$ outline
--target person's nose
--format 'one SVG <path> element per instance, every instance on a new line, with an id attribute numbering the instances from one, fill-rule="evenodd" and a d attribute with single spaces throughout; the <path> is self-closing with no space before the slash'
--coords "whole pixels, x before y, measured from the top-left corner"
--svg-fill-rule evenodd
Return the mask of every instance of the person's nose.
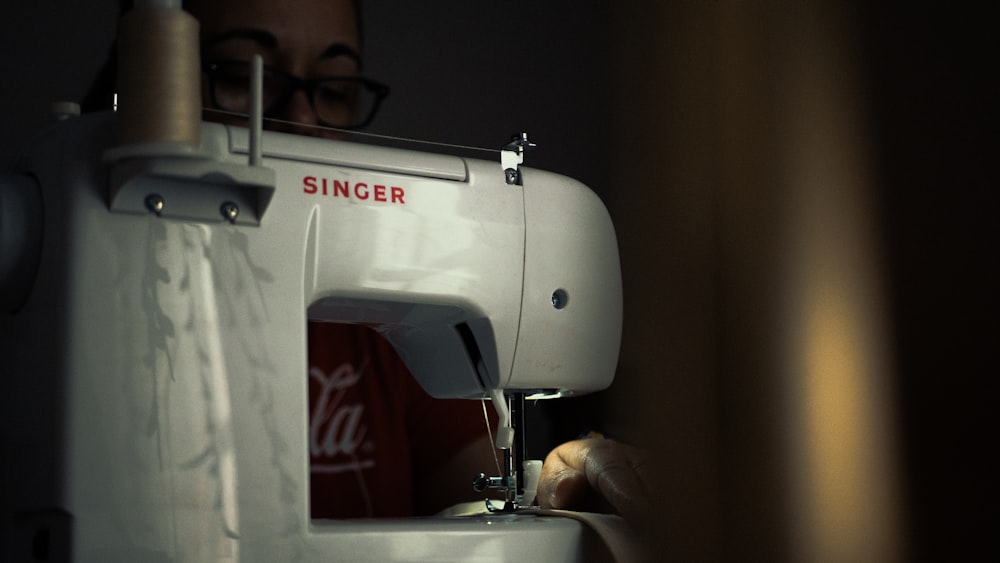
<path id="1" fill-rule="evenodd" d="M 309 100 L 305 91 L 300 90 L 293 93 L 287 102 L 274 117 L 283 122 L 273 123 L 271 129 L 302 135 L 323 136 L 322 129 L 315 127 L 319 122 L 316 112 Z"/>

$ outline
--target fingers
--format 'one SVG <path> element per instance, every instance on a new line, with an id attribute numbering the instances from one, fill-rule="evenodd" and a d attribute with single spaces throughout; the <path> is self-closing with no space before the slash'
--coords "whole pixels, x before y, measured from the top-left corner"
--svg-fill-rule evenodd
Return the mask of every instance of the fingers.
<path id="1" fill-rule="evenodd" d="M 587 439 L 568 442 L 557 447 L 545 459 L 539 485 L 539 502 L 542 507 L 578 510 L 594 510 L 594 492 L 614 510 L 628 520 L 644 518 L 651 511 L 650 494 L 651 477 L 647 466 L 648 455 L 645 451 L 610 440 L 598 439 Z"/>

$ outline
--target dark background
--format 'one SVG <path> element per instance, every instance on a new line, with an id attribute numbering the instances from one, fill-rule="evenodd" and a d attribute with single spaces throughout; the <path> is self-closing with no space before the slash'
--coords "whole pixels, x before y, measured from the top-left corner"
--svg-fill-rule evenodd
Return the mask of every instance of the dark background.
<path id="1" fill-rule="evenodd" d="M 998 525 L 996 463 L 990 451 L 997 424 L 995 399 L 987 382 L 997 375 L 999 262 L 997 209 L 1000 180 L 996 165 L 1000 151 L 996 105 L 1000 95 L 996 60 L 1000 45 L 983 10 L 918 3 L 863 8 L 865 45 L 875 144 L 881 155 L 878 196 L 890 270 L 889 294 L 895 326 L 894 345 L 903 430 L 902 441 L 914 560 L 942 560 L 967 556 L 974 560 L 991 560 L 1000 555 L 1000 542 L 994 538 Z"/>
<path id="2" fill-rule="evenodd" d="M 481 3 L 450 0 L 434 2 L 366 2 L 363 7 L 366 69 L 370 76 L 391 85 L 392 91 L 369 132 L 405 138 L 498 150 L 516 133 L 527 132 L 540 147 L 527 158 L 525 163 L 589 181 L 595 189 L 607 189 L 610 162 L 603 157 L 610 142 L 611 108 L 609 104 L 614 80 L 614 45 L 610 26 L 611 2 L 590 2 L 585 10 L 573 9 L 572 2 L 505 2 L 490 8 Z M 105 60 L 115 32 L 118 10 L 117 0 L 47 0 L 15 3 L 0 21 L 4 104 L 0 125 L 6 133 L 0 140 L 0 162 L 8 169 L 26 134 L 48 123 L 48 104 L 59 100 L 80 101 Z"/>
<path id="3" fill-rule="evenodd" d="M 754 448 L 765 458 L 771 438 L 762 417 L 734 418 L 733 411 L 746 412 L 744 381 L 761 375 L 723 355 L 724 343 L 743 334 L 720 315 L 677 317 L 706 323 L 701 335 L 678 341 L 669 326 L 674 316 L 649 289 L 650 283 L 682 302 L 688 287 L 675 281 L 686 274 L 670 267 L 702 263 L 689 258 L 660 260 L 663 245 L 682 247 L 687 241 L 662 240 L 665 230 L 648 227 L 689 215 L 719 221 L 712 198 L 704 215 L 682 208 L 635 215 L 621 201 L 713 183 L 715 148 L 689 154 L 692 146 L 716 147 L 724 142 L 727 123 L 706 119 L 717 85 L 712 47 L 721 40 L 718 23 L 738 13 L 756 26 L 759 43 L 767 43 L 796 2 L 773 2 L 754 15 L 727 2 L 613 2 L 523 2 L 479 3 L 453 0 L 432 2 L 367 3 L 367 71 L 394 89 L 372 132 L 476 147 L 499 147 L 513 132 L 528 131 L 539 147 L 525 162 L 581 179 L 606 199 L 621 234 L 627 317 L 655 320 L 626 326 L 626 341 L 655 349 L 664 367 L 639 361 L 626 345 L 617 387 L 648 389 L 638 411 L 671 413 L 623 421 L 621 403 L 636 396 L 611 392 L 555 405 L 554 440 L 591 428 L 619 430 L 623 438 L 662 450 L 660 459 L 683 458 L 688 464 L 665 463 L 661 478 L 681 492 L 663 499 L 664 552 L 685 560 L 780 560 L 792 557 L 780 512 L 782 480 L 766 476 L 767 463 L 742 460 L 733 453 Z M 996 488 L 994 399 L 985 382 L 997 375 L 997 120 L 997 36 L 984 9 L 913 4 L 869 6 L 860 2 L 843 4 L 847 31 L 836 40 L 851 42 L 867 128 L 874 206 L 889 314 L 894 403 L 886 406 L 897 426 L 904 557 L 909 560 L 994 560 L 998 557 Z M 116 2 L 60 0 L 16 3 L 0 19 L 0 77 L 4 101 L 0 119 L 0 168 L 7 169 L 32 132 L 47 122 L 46 106 L 54 100 L 79 100 L 104 59 L 115 26 Z M 720 359 L 678 374 L 670 360 L 696 344 Z M 705 276 L 711 283 L 704 302 L 725 308 L 727 286 L 710 257 Z M 685 155 L 710 155 L 688 176 L 689 186 L 663 183 L 671 169 L 688 165 Z M 733 419 L 758 423 L 758 434 L 731 427 Z M 659 380 L 669 380 L 668 390 L 695 388 L 698 393 L 660 393 Z M 650 147 L 660 147 L 662 159 L 637 158 Z M 749 142 L 746 151 L 719 157 L 760 156 Z M 764 71 L 747 78 L 767 85 L 772 77 Z M 686 65 L 692 59 L 705 62 L 705 75 Z M 779 389 L 764 387 L 761 395 L 776 400 Z M 739 495 L 756 487 L 776 494 Z"/>

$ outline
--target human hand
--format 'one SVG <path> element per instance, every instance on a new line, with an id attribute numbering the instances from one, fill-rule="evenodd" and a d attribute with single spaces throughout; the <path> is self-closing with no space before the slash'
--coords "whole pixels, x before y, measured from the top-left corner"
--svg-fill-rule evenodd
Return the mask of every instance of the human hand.
<path id="1" fill-rule="evenodd" d="M 593 438 L 567 442 L 553 449 L 546 458 L 542 469 L 538 487 L 538 500 L 540 507 L 597 512 L 615 512 L 633 523 L 643 522 L 651 512 L 652 478 L 648 464 L 650 455 L 646 451 L 608 439 Z"/>

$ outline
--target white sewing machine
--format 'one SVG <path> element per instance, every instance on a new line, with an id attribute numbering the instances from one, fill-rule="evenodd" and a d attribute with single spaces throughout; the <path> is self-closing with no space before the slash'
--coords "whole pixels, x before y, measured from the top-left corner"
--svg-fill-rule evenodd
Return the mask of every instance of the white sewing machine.
<path id="1" fill-rule="evenodd" d="M 605 207 L 587 187 L 565 177 L 521 167 L 517 144 L 494 162 L 265 132 L 252 143 L 247 129 L 204 123 L 199 148 L 183 155 L 170 150 L 116 148 L 114 113 L 69 118 L 36 140 L 14 172 L 0 177 L 0 354 L 3 378 L 5 549 L 14 560 L 133 561 L 238 561 L 452 559 L 560 560 L 584 557 L 587 532 L 576 520 L 515 514 L 385 521 L 310 521 L 308 492 L 306 318 L 374 324 L 394 344 L 422 386 L 434 396 L 480 398 L 496 391 L 555 394 L 595 391 L 610 385 L 616 365 L 621 327 L 621 282 L 615 234 Z M 248 155 L 262 149 L 259 166 L 247 166 Z"/>
<path id="2" fill-rule="evenodd" d="M 507 407 L 518 406 L 524 395 L 553 396 L 603 389 L 613 380 L 621 331 L 621 285 L 616 239 L 606 209 L 588 188 L 568 178 L 521 167 L 527 137 L 515 138 L 492 162 L 261 131 L 259 59 L 256 63 L 250 129 L 200 122 L 196 35 L 186 15 L 154 5 L 135 11 L 127 53 L 180 53 L 150 67 L 141 57 L 119 83 L 128 93 L 128 111 L 71 117 L 32 142 L 14 172 L 0 176 L 0 355 L 3 365 L 3 553 L 9 560 L 136 561 L 242 561 L 447 559 L 574 560 L 593 554 L 593 539 L 578 521 L 514 511 L 531 500 L 517 421 Z M 361 521 L 310 520 L 306 318 L 374 325 L 394 345 L 423 388 L 436 397 L 491 398 L 501 416 L 498 446 L 506 449 L 504 475 L 476 482 L 506 489 L 506 502 L 497 512 L 475 517 Z M 175 81 L 179 68 L 194 76 Z"/>

